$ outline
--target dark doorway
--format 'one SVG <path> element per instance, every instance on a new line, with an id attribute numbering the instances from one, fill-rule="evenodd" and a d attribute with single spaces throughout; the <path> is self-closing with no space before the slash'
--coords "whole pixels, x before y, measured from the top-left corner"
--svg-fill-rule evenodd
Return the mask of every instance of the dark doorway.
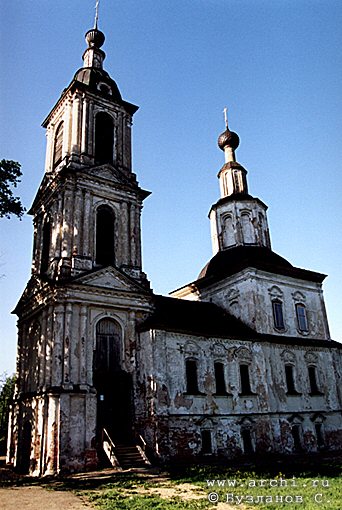
<path id="1" fill-rule="evenodd" d="M 96 330 L 96 348 L 94 352 L 94 385 L 97 391 L 97 429 L 98 437 L 99 441 L 104 427 L 114 442 L 129 443 L 132 439 L 132 378 L 128 373 L 122 370 L 120 364 L 122 348 L 121 346 L 122 334 L 120 325 L 114 319 L 104 318 L 98 322 Z"/>

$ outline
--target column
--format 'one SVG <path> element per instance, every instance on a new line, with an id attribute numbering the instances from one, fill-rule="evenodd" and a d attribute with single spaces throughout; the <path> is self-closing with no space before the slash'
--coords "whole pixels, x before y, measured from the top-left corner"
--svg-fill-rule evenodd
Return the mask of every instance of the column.
<path id="1" fill-rule="evenodd" d="M 88 138 L 87 136 L 88 142 L 88 146 L 86 152 L 90 155 L 88 156 L 94 157 L 94 105 L 93 101 L 89 101 L 89 106 L 88 127 Z"/>
<path id="2" fill-rule="evenodd" d="M 82 121 L 81 142 L 81 154 L 87 154 L 88 156 L 88 117 L 89 113 L 88 108 L 88 104 L 89 102 L 87 98 L 83 96 L 82 109 Z"/>
<path id="3" fill-rule="evenodd" d="M 52 169 L 52 158 L 54 146 L 53 131 L 52 126 L 53 125 L 49 124 L 46 131 L 46 149 L 45 168 L 45 172 L 50 172 Z"/>
<path id="4" fill-rule="evenodd" d="M 61 386 L 63 379 L 63 348 L 64 326 L 64 309 L 63 305 L 57 305 L 54 310 L 54 324 L 53 331 L 52 354 L 52 361 L 51 378 L 52 386 Z"/>
<path id="5" fill-rule="evenodd" d="M 91 385 L 91 372 L 89 375 L 87 368 L 87 333 L 87 308 L 84 304 L 80 307 L 79 324 L 79 337 L 80 347 L 79 351 L 80 355 L 79 360 L 79 381 L 80 385 L 87 384 Z"/>
<path id="6" fill-rule="evenodd" d="M 83 224 L 83 244 L 82 251 L 83 249 L 82 255 L 93 258 L 92 255 L 92 243 L 90 239 L 90 233 L 94 231 L 93 226 L 94 219 L 91 214 L 91 197 L 89 192 L 85 190 L 84 195 L 84 204 L 83 211 L 84 209 Z"/>
<path id="7" fill-rule="evenodd" d="M 70 383 L 70 353 L 73 347 L 72 346 L 72 303 L 67 303 L 65 307 L 65 320 L 63 340 L 64 349 L 63 358 L 63 384 L 68 386 Z"/>
<path id="8" fill-rule="evenodd" d="M 71 150 L 72 154 L 76 155 L 80 155 L 80 142 L 81 120 L 81 101 L 80 97 L 77 93 L 74 97 L 72 107 L 72 121 L 71 144 Z"/>
<path id="9" fill-rule="evenodd" d="M 70 155 L 70 148 L 71 116 L 71 104 L 70 99 L 68 99 L 65 104 L 65 108 L 63 122 L 64 120 L 63 139 L 63 151 L 62 155 L 63 159 L 66 156 Z"/>
<path id="10" fill-rule="evenodd" d="M 130 241 L 131 253 L 131 257 L 130 264 L 134 266 L 136 262 L 136 252 L 135 225 L 135 208 L 134 204 L 131 204 L 130 215 Z"/>

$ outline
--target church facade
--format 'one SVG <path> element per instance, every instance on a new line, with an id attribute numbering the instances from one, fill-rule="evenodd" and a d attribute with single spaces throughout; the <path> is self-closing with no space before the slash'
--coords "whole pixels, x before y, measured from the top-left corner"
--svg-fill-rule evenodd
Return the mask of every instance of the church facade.
<path id="1" fill-rule="evenodd" d="M 141 264 L 141 211 L 148 192 L 141 188 L 132 169 L 131 146 L 132 118 L 138 107 L 124 100 L 114 80 L 104 71 L 103 33 L 96 27 L 85 34 L 88 46 L 83 55 L 84 62 L 43 123 L 47 131 L 45 174 L 30 211 L 33 217 L 34 237 L 32 276 L 14 312 L 18 315 L 17 385 L 10 418 L 7 460 L 23 471 L 37 476 L 92 468 L 98 465 L 105 430 L 115 446 L 140 442 L 151 460 L 157 462 L 229 459 L 243 455 L 304 452 L 342 449 L 341 345 L 330 338 L 322 288 L 325 275 L 295 267 L 272 250 L 267 220 L 267 205 L 248 193 L 247 172 L 235 159 L 239 136 L 227 127 L 218 140 L 226 159 L 218 175 L 222 196 L 209 212 L 214 256 L 200 273 L 198 279 L 166 296 L 154 295 Z"/>

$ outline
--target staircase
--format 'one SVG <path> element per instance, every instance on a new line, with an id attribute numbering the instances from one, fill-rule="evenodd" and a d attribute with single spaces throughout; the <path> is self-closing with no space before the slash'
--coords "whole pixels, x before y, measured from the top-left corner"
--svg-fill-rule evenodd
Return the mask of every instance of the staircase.
<path id="1" fill-rule="evenodd" d="M 114 443 L 107 431 L 103 428 L 102 442 L 104 451 L 111 465 L 118 468 L 125 469 L 141 467 L 146 467 L 151 465 L 142 448 L 137 444 L 122 444 Z M 144 447 L 146 442 L 139 436 L 140 441 Z"/>
<path id="2" fill-rule="evenodd" d="M 150 464 L 146 457 L 143 453 L 140 447 L 136 445 L 117 445 L 115 448 L 115 454 L 121 468 L 125 469 L 132 468 L 141 467 L 145 467 Z"/>

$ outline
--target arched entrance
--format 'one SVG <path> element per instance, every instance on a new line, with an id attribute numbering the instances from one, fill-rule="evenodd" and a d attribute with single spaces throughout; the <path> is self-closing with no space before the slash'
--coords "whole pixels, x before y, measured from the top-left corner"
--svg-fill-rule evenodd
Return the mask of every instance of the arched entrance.
<path id="1" fill-rule="evenodd" d="M 93 373 L 94 377 L 94 385 L 97 391 L 97 429 L 98 437 L 101 437 L 102 429 L 105 428 L 114 441 L 126 443 L 131 441 L 132 437 L 132 380 L 131 375 L 121 369 L 122 349 L 122 332 L 121 327 L 118 322 L 110 318 L 103 318 L 97 323 L 96 330 L 96 345 L 94 353 Z"/>

